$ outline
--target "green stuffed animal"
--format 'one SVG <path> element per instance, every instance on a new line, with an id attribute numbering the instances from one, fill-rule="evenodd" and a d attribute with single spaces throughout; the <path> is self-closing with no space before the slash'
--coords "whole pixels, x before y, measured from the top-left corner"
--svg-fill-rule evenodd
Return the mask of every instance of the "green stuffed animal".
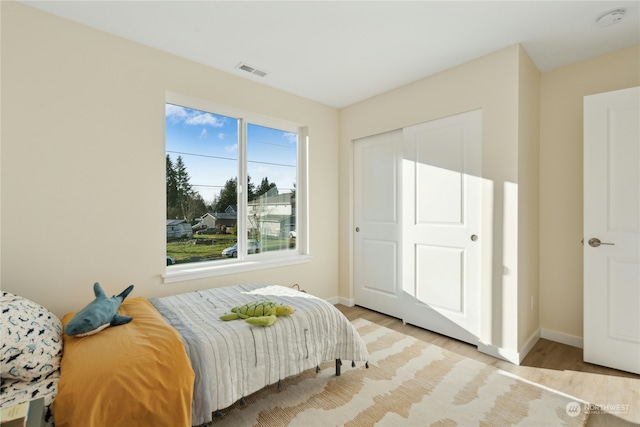
<path id="1" fill-rule="evenodd" d="M 295 310 L 290 305 L 280 305 L 274 302 L 263 300 L 259 300 L 232 308 L 231 313 L 220 316 L 220 319 L 226 321 L 239 319 L 240 318 L 245 320 L 248 324 L 263 326 L 269 326 L 275 323 L 278 318 L 275 316 L 289 315 L 293 314 Z"/>

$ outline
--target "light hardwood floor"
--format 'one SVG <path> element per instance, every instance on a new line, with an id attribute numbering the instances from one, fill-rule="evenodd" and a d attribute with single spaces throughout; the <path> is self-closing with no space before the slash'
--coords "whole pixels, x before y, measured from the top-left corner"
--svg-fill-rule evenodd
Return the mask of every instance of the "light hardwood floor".
<path id="1" fill-rule="evenodd" d="M 336 307 L 350 320 L 362 318 L 444 348 L 448 350 L 511 373 L 525 379 L 573 396 L 595 405 L 628 405 L 618 407 L 617 414 L 591 414 L 588 426 L 619 426 L 640 425 L 640 376 L 625 372 L 586 363 L 582 359 L 582 349 L 541 338 L 519 366 L 510 363 L 479 352 L 476 347 L 415 326 L 403 324 L 401 320 L 357 306 L 351 308 L 337 303 Z"/>

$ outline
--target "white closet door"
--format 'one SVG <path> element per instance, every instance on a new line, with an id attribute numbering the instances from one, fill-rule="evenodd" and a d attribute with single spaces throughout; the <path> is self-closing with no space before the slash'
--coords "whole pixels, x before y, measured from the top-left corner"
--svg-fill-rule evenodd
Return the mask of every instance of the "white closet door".
<path id="1" fill-rule="evenodd" d="M 402 236 L 403 254 L 403 319 L 408 323 L 477 345 L 480 329 L 481 235 L 481 111 L 473 111 L 414 126 L 404 129 L 403 170 L 403 232 Z"/>
<path id="2" fill-rule="evenodd" d="M 401 262 L 399 199 L 400 178 L 399 165 L 399 154 L 402 144 L 402 131 L 398 130 L 361 139 L 354 142 L 354 293 L 355 304 L 396 317 L 402 317 L 400 276 Z"/>

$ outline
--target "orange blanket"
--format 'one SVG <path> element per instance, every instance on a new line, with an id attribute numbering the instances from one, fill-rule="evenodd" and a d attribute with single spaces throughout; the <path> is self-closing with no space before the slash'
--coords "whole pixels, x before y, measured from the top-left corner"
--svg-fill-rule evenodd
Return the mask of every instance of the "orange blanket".
<path id="1" fill-rule="evenodd" d="M 125 300 L 118 310 L 119 314 L 133 316 L 133 321 L 127 324 L 108 328 L 94 335 L 78 338 L 65 335 L 58 392 L 53 403 L 54 420 L 57 427 L 145 427 L 149 426 L 186 427 L 191 426 L 191 409 L 193 392 L 194 374 L 182 341 L 177 331 L 168 325 L 159 313 L 145 298 L 139 297 Z M 62 322 L 65 326 L 71 320 L 74 312 L 63 317 Z"/>

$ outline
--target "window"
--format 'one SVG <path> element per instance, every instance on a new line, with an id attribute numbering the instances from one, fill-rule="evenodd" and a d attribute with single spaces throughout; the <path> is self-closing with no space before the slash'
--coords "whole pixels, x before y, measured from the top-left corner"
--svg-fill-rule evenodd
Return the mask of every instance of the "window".
<path id="1" fill-rule="evenodd" d="M 234 112 L 229 109 L 174 95 L 168 97 L 165 107 L 166 179 L 166 241 L 167 271 L 165 281 L 179 280 L 189 276 L 203 277 L 246 269 L 267 267 L 276 264 L 304 261 L 306 243 L 306 196 L 303 183 L 306 170 L 306 130 L 296 125 L 243 112 Z"/>

